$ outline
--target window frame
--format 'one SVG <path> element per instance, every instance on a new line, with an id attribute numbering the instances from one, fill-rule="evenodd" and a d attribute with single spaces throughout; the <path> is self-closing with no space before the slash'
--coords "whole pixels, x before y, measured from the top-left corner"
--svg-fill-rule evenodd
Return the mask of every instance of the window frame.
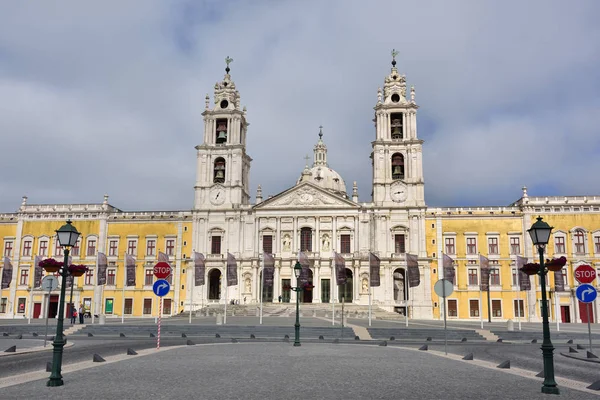
<path id="1" fill-rule="evenodd" d="M 445 250 L 446 254 L 451 255 L 456 255 L 456 242 L 455 237 L 445 237 L 444 240 Z"/>
<path id="2" fill-rule="evenodd" d="M 466 237 L 466 254 L 469 255 L 477 255 L 477 237 L 472 236 L 470 237 Z"/>
<path id="3" fill-rule="evenodd" d="M 11 258 L 13 257 L 14 245 L 14 240 L 5 240 L 4 243 L 4 257 L 8 257 Z"/>
<path id="4" fill-rule="evenodd" d="M 487 237 L 488 241 L 488 255 L 499 255 L 499 239 L 497 236 Z"/>

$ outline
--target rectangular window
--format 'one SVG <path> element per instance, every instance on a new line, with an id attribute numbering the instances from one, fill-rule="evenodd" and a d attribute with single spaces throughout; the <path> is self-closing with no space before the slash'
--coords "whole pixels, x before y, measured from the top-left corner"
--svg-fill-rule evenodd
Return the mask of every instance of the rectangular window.
<path id="1" fill-rule="evenodd" d="M 166 252 L 167 256 L 173 256 L 175 253 L 175 240 L 173 239 L 170 239 L 166 240 Z"/>
<path id="2" fill-rule="evenodd" d="M 471 285 L 478 285 L 478 270 L 475 268 L 469 268 L 468 271 L 468 284 Z"/>
<path id="3" fill-rule="evenodd" d="M 94 284 L 93 277 L 93 271 L 92 269 L 88 269 L 85 274 L 84 277 L 84 285 L 92 285 Z"/>
<path id="4" fill-rule="evenodd" d="M 491 254 L 498 254 L 498 238 L 490 238 L 492 237 L 488 238 L 488 253 Z"/>
<path id="5" fill-rule="evenodd" d="M 502 317 L 502 311 L 501 304 L 501 300 L 491 300 L 492 310 L 492 316 L 495 317 Z"/>
<path id="6" fill-rule="evenodd" d="M 151 256 L 155 256 L 156 242 L 154 239 L 151 239 L 147 240 L 147 246 L 146 255 Z"/>
<path id="7" fill-rule="evenodd" d="M 445 250 L 446 254 L 450 254 L 451 255 L 456 254 L 455 251 L 455 239 L 453 238 L 445 238 Z"/>
<path id="8" fill-rule="evenodd" d="M 348 234 L 343 234 L 341 235 L 340 236 L 340 249 L 341 253 L 349 253 L 351 252 L 350 239 L 350 235 Z"/>
<path id="9" fill-rule="evenodd" d="M 269 253 L 273 254 L 272 237 L 271 235 L 263 235 L 263 252 Z"/>
<path id="10" fill-rule="evenodd" d="M 301 231 L 301 251 L 307 251 L 312 252 L 312 232 L 311 228 L 302 228 Z"/>
<path id="11" fill-rule="evenodd" d="M 128 240 L 128 244 L 127 251 L 129 255 L 135 256 L 137 253 L 137 240 Z"/>
<path id="12" fill-rule="evenodd" d="M 403 234 L 396 234 L 395 236 L 394 234 L 395 253 L 397 254 L 401 254 L 405 253 L 405 235 Z"/>
<path id="13" fill-rule="evenodd" d="M 573 237 L 575 249 L 575 253 L 578 254 L 585 254 L 584 238 L 584 234 L 581 230 L 577 230 L 579 231 L 576 231 Z"/>
<path id="14" fill-rule="evenodd" d="M 455 299 L 448 299 L 447 302 L 448 316 L 451 317 L 457 317 L 457 300 Z"/>
<path id="15" fill-rule="evenodd" d="M 133 299 L 131 298 L 127 298 L 125 299 L 124 310 L 124 314 L 127 315 L 131 315 L 133 310 Z"/>
<path id="16" fill-rule="evenodd" d="M 55 250 L 54 255 L 57 256 L 62 256 L 63 254 L 63 249 L 60 244 L 58 240 L 59 239 L 55 239 Z"/>
<path id="17" fill-rule="evenodd" d="M 151 315 L 152 313 L 152 299 L 150 298 L 147 298 L 143 299 L 143 314 L 146 315 Z"/>
<path id="18" fill-rule="evenodd" d="M 117 256 L 118 254 L 118 241 L 116 240 L 110 240 L 109 243 L 109 256 Z"/>
<path id="19" fill-rule="evenodd" d="M 476 300 L 469 300 L 469 307 L 470 317 L 479 317 L 479 301 L 475 299 Z"/>
<path id="20" fill-rule="evenodd" d="M 1 298 L 0 301 L 0 313 L 6 313 L 7 302 L 7 298 Z"/>
<path id="21" fill-rule="evenodd" d="M 477 252 L 476 238 L 467 238 L 467 254 L 473 255 L 478 253 Z"/>
<path id="22" fill-rule="evenodd" d="M 563 285 L 565 288 L 569 286 L 568 284 L 567 269 L 568 268 L 563 268 L 561 272 L 561 274 L 563 281 Z"/>
<path id="23" fill-rule="evenodd" d="M 511 237 L 510 240 L 510 254 L 515 255 L 521 254 L 520 253 L 520 238 L 518 237 Z"/>
<path id="24" fill-rule="evenodd" d="M 27 285 L 28 283 L 29 273 L 29 269 L 27 268 L 22 268 L 20 271 L 19 285 Z"/>
<path id="25" fill-rule="evenodd" d="M 518 272 L 516 268 L 512 268 L 512 285 L 514 286 L 518 286 Z"/>
<path id="26" fill-rule="evenodd" d="M 212 236 L 211 239 L 211 254 L 221 254 L 221 236 Z"/>
<path id="27" fill-rule="evenodd" d="M 559 254 L 565 254 L 565 244 L 564 237 L 560 236 L 556 237 L 555 238 L 555 252 Z"/>
<path id="28" fill-rule="evenodd" d="M 145 272 L 145 278 L 144 285 L 149 286 L 153 285 L 154 276 L 153 271 L 153 269 L 146 269 Z"/>
<path id="29" fill-rule="evenodd" d="M 41 240 L 40 242 L 39 255 L 44 257 L 48 255 L 48 241 L 46 240 Z"/>
<path id="30" fill-rule="evenodd" d="M 11 241 L 7 241 L 5 242 L 4 251 L 4 256 L 7 257 L 12 257 L 13 246 L 13 242 Z"/>
<path id="31" fill-rule="evenodd" d="M 31 253 L 32 241 L 30 240 L 25 240 L 23 246 L 23 256 L 26 257 L 31 257 Z"/>
<path id="32" fill-rule="evenodd" d="M 23 314 L 25 313 L 26 303 L 26 298 L 18 298 L 18 303 L 17 312 L 21 314 Z"/>
<path id="33" fill-rule="evenodd" d="M 520 317 L 523 318 L 524 316 L 524 305 L 523 300 L 514 300 L 514 314 L 516 317 Z"/>
<path id="34" fill-rule="evenodd" d="M 490 284 L 493 285 L 500 285 L 500 279 L 499 268 L 490 268 Z"/>
<path id="35" fill-rule="evenodd" d="M 106 284 L 109 285 L 115 285 L 115 269 L 108 269 L 107 272 L 107 280 Z"/>
<path id="36" fill-rule="evenodd" d="M 163 315 L 170 315 L 171 313 L 171 306 L 172 300 L 170 299 L 163 299 Z"/>
<path id="37" fill-rule="evenodd" d="M 600 236 L 596 236 L 598 237 L 594 237 L 595 248 L 595 252 L 596 254 L 600 254 Z"/>
<path id="38" fill-rule="evenodd" d="M 79 257 L 80 255 L 80 247 L 81 239 L 78 239 L 74 247 L 72 247 L 70 254 L 74 257 Z"/>
<path id="39" fill-rule="evenodd" d="M 89 239 L 87 243 L 88 243 L 87 247 L 87 251 L 86 255 L 89 256 L 95 256 L 96 254 L 96 240 L 94 239 Z"/>

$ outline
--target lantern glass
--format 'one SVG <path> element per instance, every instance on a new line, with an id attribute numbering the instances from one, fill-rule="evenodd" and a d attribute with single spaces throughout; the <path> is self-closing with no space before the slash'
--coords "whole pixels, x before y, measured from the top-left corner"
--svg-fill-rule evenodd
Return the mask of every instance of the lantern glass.
<path id="1" fill-rule="evenodd" d="M 72 225 L 69 219 L 66 224 L 56 231 L 59 243 L 61 247 L 74 247 L 77 243 L 77 241 L 80 235 L 76 228 Z"/>
<path id="2" fill-rule="evenodd" d="M 302 270 L 302 264 L 301 266 L 300 262 L 296 262 L 295 266 L 294 267 L 294 273 L 296 278 L 299 278 L 301 274 Z"/>
<path id="3" fill-rule="evenodd" d="M 531 237 L 533 244 L 537 246 L 545 246 L 549 241 L 552 229 L 554 229 L 550 225 L 543 221 L 542 222 L 542 217 L 538 217 L 537 220 L 531 227 L 528 231 Z"/>

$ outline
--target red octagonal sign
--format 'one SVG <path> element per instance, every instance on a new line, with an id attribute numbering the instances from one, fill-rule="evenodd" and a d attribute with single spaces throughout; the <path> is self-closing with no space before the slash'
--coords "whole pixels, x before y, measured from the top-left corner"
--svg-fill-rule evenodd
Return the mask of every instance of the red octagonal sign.
<path id="1" fill-rule="evenodd" d="M 154 267 L 153 271 L 155 276 L 160 279 L 164 279 L 168 277 L 171 273 L 171 269 L 170 265 L 166 262 L 158 262 Z"/>
<path id="2" fill-rule="evenodd" d="M 592 266 L 588 265 L 579 265 L 575 270 L 574 275 L 575 273 L 575 278 L 579 283 L 586 284 L 592 283 L 596 278 L 596 272 Z"/>

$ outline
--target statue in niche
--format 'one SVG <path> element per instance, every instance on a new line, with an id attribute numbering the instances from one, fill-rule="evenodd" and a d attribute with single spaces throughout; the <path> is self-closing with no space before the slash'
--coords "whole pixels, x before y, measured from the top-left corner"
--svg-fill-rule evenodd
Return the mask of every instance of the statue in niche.
<path id="1" fill-rule="evenodd" d="M 362 292 L 364 293 L 368 293 L 368 280 L 367 278 L 363 278 L 362 281 Z"/>
<path id="2" fill-rule="evenodd" d="M 251 291 L 251 282 L 250 278 L 246 278 L 245 281 L 245 291 L 246 293 L 250 293 Z"/>
<path id="3" fill-rule="evenodd" d="M 283 238 L 283 251 L 290 251 L 291 245 L 291 240 L 289 235 L 287 233 Z"/>
<path id="4" fill-rule="evenodd" d="M 327 251 L 330 250 L 330 240 L 328 235 L 326 233 L 322 238 L 322 249 L 323 251 Z"/>

